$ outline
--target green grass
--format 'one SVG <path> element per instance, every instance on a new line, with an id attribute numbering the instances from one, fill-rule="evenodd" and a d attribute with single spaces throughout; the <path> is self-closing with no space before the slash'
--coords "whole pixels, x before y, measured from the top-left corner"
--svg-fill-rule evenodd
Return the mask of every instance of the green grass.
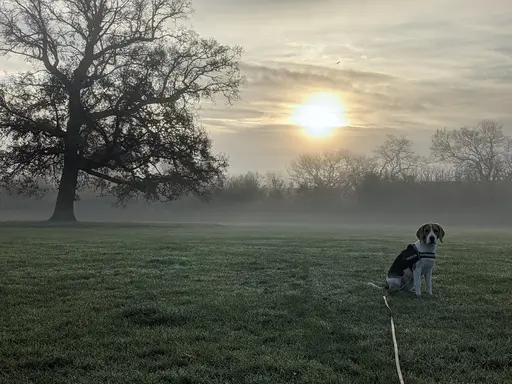
<path id="1" fill-rule="evenodd" d="M 72 228 L 3 225 L 0 229 L 0 382 L 5 383 L 312 383 L 397 383 L 388 313 L 380 291 L 364 285 L 368 281 L 380 282 L 396 254 L 415 234 L 409 234 L 341 229 L 327 231 L 271 227 L 186 226 L 82 225 Z M 405 383 L 506 383 L 512 379 L 512 238 L 508 233 L 456 231 L 447 227 L 448 235 L 438 251 L 438 264 L 434 273 L 434 297 L 417 299 L 403 292 L 390 300 L 394 315 Z"/>

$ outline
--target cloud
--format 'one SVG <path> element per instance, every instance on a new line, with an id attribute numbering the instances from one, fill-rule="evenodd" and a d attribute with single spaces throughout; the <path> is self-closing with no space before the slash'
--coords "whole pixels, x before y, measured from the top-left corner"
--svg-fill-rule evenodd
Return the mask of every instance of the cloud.
<path id="1" fill-rule="evenodd" d="M 317 66 L 282 62 L 267 62 L 266 65 L 244 64 L 242 68 L 249 80 L 242 92 L 242 101 L 236 104 L 226 119 L 235 119 L 239 124 L 245 119 L 239 108 L 247 112 L 249 119 L 256 117 L 264 124 L 266 118 L 289 114 L 291 108 L 311 92 L 326 91 L 340 94 L 345 102 L 350 120 L 354 125 L 362 127 L 380 124 L 399 128 L 414 127 L 436 124 L 443 118 L 443 124 L 450 125 L 467 118 L 478 119 L 479 111 L 500 113 L 508 110 L 510 99 L 510 86 L 502 83 L 504 77 L 498 78 L 498 71 L 493 71 L 494 76 L 475 78 L 470 82 L 467 77 L 432 79 L 415 81 L 376 72 L 360 71 L 352 69 L 335 69 Z M 469 115 L 467 109 L 473 109 Z"/>
<path id="2" fill-rule="evenodd" d="M 430 137 L 437 127 L 457 128 L 463 125 L 474 125 L 482 118 L 493 118 L 504 124 L 506 131 L 512 135 L 512 46 L 512 2 L 508 0 L 434 0 L 421 2 L 406 0 L 214 0 L 193 0 L 196 13 L 190 22 L 204 37 L 213 36 L 221 43 L 241 45 L 245 50 L 242 68 L 248 79 L 241 93 L 242 99 L 229 108 L 223 106 L 221 101 L 216 105 L 204 104 L 200 112 L 202 125 L 211 132 L 215 149 L 229 154 L 234 170 L 281 170 L 298 153 L 342 146 L 364 152 L 381 143 L 387 133 L 406 134 L 413 140 L 418 151 L 428 151 Z M 310 93 L 319 91 L 336 92 L 345 102 L 350 126 L 339 130 L 338 134 L 326 140 L 311 140 L 301 135 L 300 129 L 289 124 L 289 117 L 295 105 L 302 102 Z M 20 61 L 9 61 L 10 69 L 15 68 Z M 6 68 L 4 59 L 0 58 L 0 67 Z"/>
<path id="3" fill-rule="evenodd" d="M 405 134 L 415 142 L 415 148 L 422 154 L 428 154 L 431 136 L 437 128 L 457 128 L 463 125 L 474 125 L 482 118 L 494 118 L 506 125 L 512 122 L 508 111 L 512 101 L 511 87 L 491 77 L 473 78 L 470 82 L 465 75 L 437 79 L 413 80 L 377 72 L 340 69 L 282 61 L 278 62 L 267 61 L 260 63 L 244 63 L 242 68 L 249 80 L 242 92 L 242 100 L 236 103 L 229 111 L 219 110 L 206 112 L 204 117 L 205 126 L 211 125 L 213 117 L 215 129 L 212 133 L 215 147 L 229 153 L 234 169 L 274 170 L 285 167 L 299 153 L 346 147 L 358 152 L 368 152 L 383 141 L 386 133 Z M 302 135 L 300 129 L 286 122 L 294 104 L 301 102 L 304 96 L 313 91 L 329 91 L 341 94 L 347 106 L 349 120 L 353 126 L 341 128 L 337 134 L 327 140 L 313 140 Z"/>

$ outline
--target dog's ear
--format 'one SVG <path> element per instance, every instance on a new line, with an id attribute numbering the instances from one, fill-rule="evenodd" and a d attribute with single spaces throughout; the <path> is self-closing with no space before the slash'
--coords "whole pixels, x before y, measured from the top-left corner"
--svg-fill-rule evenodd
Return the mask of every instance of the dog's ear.
<path id="1" fill-rule="evenodd" d="M 438 230 L 438 237 L 441 242 L 443 242 L 443 239 L 445 235 L 445 232 L 441 225 L 440 225 L 437 223 L 433 225 L 437 226 Z"/>
<path id="2" fill-rule="evenodd" d="M 424 229 L 428 224 L 423 224 L 417 231 L 416 233 L 416 237 L 421 241 L 423 241 L 423 237 Z"/>

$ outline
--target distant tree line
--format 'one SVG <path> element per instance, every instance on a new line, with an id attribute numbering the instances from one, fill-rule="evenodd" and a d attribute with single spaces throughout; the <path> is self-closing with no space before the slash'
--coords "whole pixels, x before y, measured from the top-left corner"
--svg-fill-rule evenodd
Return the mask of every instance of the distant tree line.
<path id="1" fill-rule="evenodd" d="M 417 210 L 421 209 L 462 211 L 467 210 L 502 211 L 511 207 L 512 187 L 512 137 L 504 134 L 502 125 L 492 120 L 483 120 L 474 127 L 464 127 L 452 130 L 438 129 L 431 138 L 430 157 L 419 156 L 412 148 L 413 144 L 407 137 L 388 134 L 385 142 L 374 149 L 371 155 L 359 154 L 343 149 L 324 153 L 320 155 L 303 154 L 291 163 L 286 174 L 248 172 L 244 174 L 227 176 L 221 186 L 213 194 L 213 201 L 219 203 L 245 203 L 264 202 L 300 210 L 339 209 L 347 212 L 364 210 L 369 211 Z"/>

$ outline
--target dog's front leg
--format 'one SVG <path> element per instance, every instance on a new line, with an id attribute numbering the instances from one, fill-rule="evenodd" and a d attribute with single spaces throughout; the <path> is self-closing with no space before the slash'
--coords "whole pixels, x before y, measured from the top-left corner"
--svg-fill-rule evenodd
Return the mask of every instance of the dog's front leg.
<path id="1" fill-rule="evenodd" d="M 431 296 L 433 295 L 432 288 L 432 269 L 428 269 L 428 271 L 426 271 L 425 275 L 426 289 L 429 296 Z"/>
<path id="2" fill-rule="evenodd" d="M 421 296 L 421 269 L 417 264 L 416 267 L 413 272 L 414 290 L 417 297 Z"/>

